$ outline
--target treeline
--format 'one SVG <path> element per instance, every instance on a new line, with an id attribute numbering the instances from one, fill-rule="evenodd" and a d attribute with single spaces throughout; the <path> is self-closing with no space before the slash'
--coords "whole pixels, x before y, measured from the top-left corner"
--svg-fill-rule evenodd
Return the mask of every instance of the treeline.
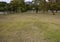
<path id="1" fill-rule="evenodd" d="M 0 11 L 6 11 L 6 4 L 8 3 L 4 2 L 0 2 Z"/>
<path id="2" fill-rule="evenodd" d="M 14 0 L 9 3 L 4 2 L 0 2 L 0 11 L 2 11 L 6 12 L 4 11 L 9 12 L 25 12 L 29 10 L 32 10 L 33 8 L 37 11 L 35 12 L 38 12 L 38 10 L 42 10 L 43 12 L 47 11 L 47 13 L 49 9 L 53 14 L 54 16 L 54 11 L 58 12 L 60 9 L 60 0 L 56 0 L 56 2 L 48 2 L 40 0 L 39 4 L 38 6 L 38 2 L 34 1 L 34 4 L 33 2 L 28 4 L 25 2 L 23 1 L 25 0 Z"/>
<path id="3" fill-rule="evenodd" d="M 13 12 L 11 11 L 16 12 L 22 12 L 26 11 L 27 6 L 26 5 L 24 1 L 23 0 L 19 1 L 15 0 L 13 1 L 12 1 L 9 3 L 4 2 L 0 2 L 0 11 L 4 11 Z"/>

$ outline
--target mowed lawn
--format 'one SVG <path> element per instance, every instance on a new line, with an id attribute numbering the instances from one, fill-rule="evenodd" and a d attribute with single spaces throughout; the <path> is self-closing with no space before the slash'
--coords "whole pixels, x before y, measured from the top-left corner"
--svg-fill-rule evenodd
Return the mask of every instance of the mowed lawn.
<path id="1" fill-rule="evenodd" d="M 33 13 L 35 14 L 31 13 L 33 14 L 29 13 L 31 14 L 27 13 L 20 13 L 22 14 L 18 14 L 4 15 L 0 15 L 0 42 L 60 42 L 60 13 L 56 13 L 56 15 L 53 15 L 49 13 L 48 15 L 48 13 L 44 14 L 43 13 L 41 14 L 42 13 L 38 14 Z"/>

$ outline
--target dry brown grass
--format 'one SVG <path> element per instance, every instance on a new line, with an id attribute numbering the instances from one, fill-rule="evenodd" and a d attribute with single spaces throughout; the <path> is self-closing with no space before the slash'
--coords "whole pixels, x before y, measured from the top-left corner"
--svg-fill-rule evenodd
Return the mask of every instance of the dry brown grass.
<path id="1" fill-rule="evenodd" d="M 24 13 L 26 14 L 20 14 L 6 15 L 0 15 L 0 42 L 60 42 L 60 15 L 58 12 L 56 15 L 46 14 L 30 14 Z"/>

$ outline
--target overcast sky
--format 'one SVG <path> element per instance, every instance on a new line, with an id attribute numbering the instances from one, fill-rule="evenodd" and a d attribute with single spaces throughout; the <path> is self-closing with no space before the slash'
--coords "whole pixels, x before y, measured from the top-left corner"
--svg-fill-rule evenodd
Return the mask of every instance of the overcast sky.
<path id="1" fill-rule="evenodd" d="M 0 0 L 0 1 L 4 1 L 8 3 L 12 0 Z"/>
<path id="2" fill-rule="evenodd" d="M 27 1 L 33 1 L 31 0 L 24 0 Z"/>
<path id="3" fill-rule="evenodd" d="M 4 1 L 8 3 L 12 0 L 0 0 L 0 1 Z M 31 0 L 25 0 L 25 2 L 28 1 L 33 1 Z"/>
<path id="4" fill-rule="evenodd" d="M 0 0 L 0 1 L 4 1 L 8 3 L 12 0 Z M 33 1 L 31 0 L 25 0 L 25 2 L 28 1 Z"/>

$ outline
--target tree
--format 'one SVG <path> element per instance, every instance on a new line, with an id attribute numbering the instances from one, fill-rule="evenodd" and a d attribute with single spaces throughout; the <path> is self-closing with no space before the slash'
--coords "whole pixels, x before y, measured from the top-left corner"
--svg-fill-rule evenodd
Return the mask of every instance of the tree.
<path id="1" fill-rule="evenodd" d="M 25 0 L 12 0 L 10 4 L 9 5 L 9 10 L 16 12 L 22 12 L 26 11 L 26 5 L 24 1 Z"/>
<path id="2" fill-rule="evenodd" d="M 40 6 L 41 10 L 43 10 L 44 13 L 47 9 L 47 5 L 45 0 L 40 0 Z"/>
<path id="3" fill-rule="evenodd" d="M 5 2 L 0 2 L 0 11 L 6 11 L 6 7 L 7 3 Z"/>
<path id="4" fill-rule="evenodd" d="M 40 0 L 33 0 L 35 9 L 36 11 L 36 13 L 38 13 L 40 4 Z"/>
<path id="5" fill-rule="evenodd" d="M 43 10 L 43 14 L 45 11 L 48 11 L 48 2 L 47 4 L 46 0 L 34 0 L 35 2 L 35 7 L 39 1 L 39 6 L 36 7 L 36 11 L 38 8 L 39 10 Z"/>
<path id="6" fill-rule="evenodd" d="M 56 13 L 59 9 L 60 11 L 60 0 L 56 0 L 56 7 L 55 5 Z"/>

